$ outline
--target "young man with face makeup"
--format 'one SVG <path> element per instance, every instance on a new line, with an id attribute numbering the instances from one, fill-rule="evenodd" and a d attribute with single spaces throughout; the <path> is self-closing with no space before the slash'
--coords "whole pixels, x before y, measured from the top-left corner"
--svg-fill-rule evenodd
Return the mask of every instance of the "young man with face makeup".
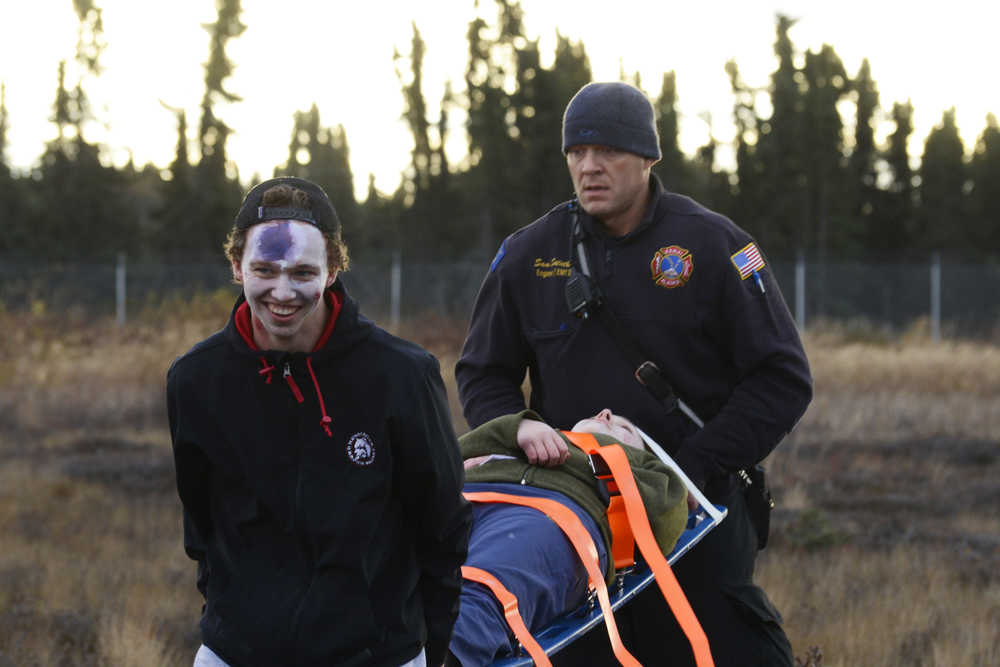
<path id="1" fill-rule="evenodd" d="M 466 492 L 494 492 L 554 500 L 573 511 L 586 528 L 596 546 L 602 570 L 609 576 L 615 571 L 607 556 L 611 548 L 611 529 L 608 522 L 606 500 L 599 495 L 587 454 L 573 446 L 562 432 L 554 431 L 530 410 L 494 419 L 459 437 L 466 473 Z M 588 593 L 588 574 L 576 552 L 558 526 L 536 509 L 512 504 L 476 502 L 473 507 L 474 518 L 466 564 L 489 572 L 517 597 L 518 608 L 527 628 L 534 634 L 562 614 L 579 608 Z M 685 486 L 659 458 L 645 449 L 641 438 L 629 420 L 606 409 L 576 422 L 569 431 L 594 434 L 599 445 L 622 444 L 654 535 L 663 553 L 669 553 L 684 529 L 688 517 Z M 484 585 L 466 580 L 463 584 L 459 616 L 449 648 L 448 666 L 480 667 L 512 653 L 515 648 L 504 614 L 492 592 Z M 530 463 L 523 447 L 542 427 L 551 431 L 567 445 L 569 455 L 564 463 L 551 468 Z"/>
<path id="2" fill-rule="evenodd" d="M 771 269 L 755 240 L 734 222 L 687 197 L 667 190 L 651 169 L 662 156 L 653 107 L 640 89 L 622 82 L 594 82 L 582 87 L 568 103 L 563 117 L 562 150 L 576 196 L 504 239 L 481 285 L 456 373 L 464 414 L 471 427 L 524 409 L 523 379 L 530 375 L 530 407 L 556 428 L 568 428 L 577 415 L 607 407 L 630 418 L 666 450 L 712 502 L 728 507 L 728 517 L 677 563 L 675 572 L 705 630 L 717 666 L 792 665 L 792 652 L 776 609 L 752 579 L 759 538 L 750 517 L 740 474 L 766 458 L 801 417 L 812 397 L 812 379 L 802 343 Z M 646 590 L 618 614 L 623 632 L 632 632 L 635 657 L 644 665 L 690 665 L 695 661 L 689 645 L 661 599 Z M 604 638 L 593 632 L 556 656 L 555 665 L 616 665 Z M 528 459 L 546 465 L 557 464 L 569 454 L 565 444 L 551 429 L 540 428 L 523 446 Z M 651 391 L 637 379 L 650 361 L 661 370 L 672 391 Z M 671 400 L 675 393 L 704 424 L 703 429 Z M 623 337 L 640 352 L 624 352 Z M 601 297 L 588 299 L 583 284 Z M 585 265 L 591 280 L 583 280 Z"/>
<path id="3" fill-rule="evenodd" d="M 167 380 L 168 407 L 179 494 L 184 510 L 184 547 L 198 565 L 197 584 L 205 599 L 200 625 L 202 642 L 195 666 L 359 665 L 423 667 L 442 663 L 458 608 L 460 566 L 465 558 L 472 509 L 461 495 L 462 465 L 437 361 L 423 349 L 388 334 L 362 315 L 337 276 L 349 263 L 337 216 L 326 194 L 314 183 L 296 178 L 274 178 L 255 187 L 246 195 L 226 245 L 226 254 L 242 290 L 227 326 L 172 363 Z"/>

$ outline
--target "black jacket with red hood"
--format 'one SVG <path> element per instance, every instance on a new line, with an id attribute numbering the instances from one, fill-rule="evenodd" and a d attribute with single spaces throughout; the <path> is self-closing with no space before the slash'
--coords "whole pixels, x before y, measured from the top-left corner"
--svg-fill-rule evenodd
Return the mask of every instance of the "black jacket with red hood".
<path id="1" fill-rule="evenodd" d="M 334 314 L 313 353 L 276 353 L 254 349 L 248 307 L 241 296 L 226 327 L 175 360 L 167 375 L 168 408 L 179 494 L 184 507 L 186 553 L 198 562 L 198 585 L 206 601 L 201 621 L 202 641 L 231 665 L 399 665 L 415 657 L 426 643 L 428 664 L 441 664 L 456 615 L 472 509 L 461 497 L 462 465 L 437 360 L 421 348 L 387 333 L 362 316 L 338 280 L 325 294 Z"/>

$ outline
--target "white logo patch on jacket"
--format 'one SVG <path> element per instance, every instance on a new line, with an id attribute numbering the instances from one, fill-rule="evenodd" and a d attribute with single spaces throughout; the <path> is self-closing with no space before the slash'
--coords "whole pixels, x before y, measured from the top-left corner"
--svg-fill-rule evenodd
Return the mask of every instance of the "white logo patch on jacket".
<path id="1" fill-rule="evenodd" d="M 374 444 L 370 436 L 362 431 L 352 436 L 349 440 L 346 448 L 347 454 L 353 463 L 360 466 L 367 466 L 373 463 L 375 458 L 375 453 Z"/>

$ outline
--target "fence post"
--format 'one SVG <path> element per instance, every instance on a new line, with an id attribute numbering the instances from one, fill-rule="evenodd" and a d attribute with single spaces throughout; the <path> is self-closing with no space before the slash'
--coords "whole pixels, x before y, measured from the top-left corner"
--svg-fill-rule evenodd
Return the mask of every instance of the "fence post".
<path id="1" fill-rule="evenodd" d="M 397 250 L 392 253 L 392 265 L 390 275 L 390 325 L 391 329 L 394 333 L 398 333 L 400 324 L 401 281 L 401 252 Z"/>
<path id="2" fill-rule="evenodd" d="M 116 321 L 119 326 L 123 326 L 126 322 L 126 254 L 122 252 L 117 254 L 117 261 L 115 273 L 116 314 Z"/>
<path id="3" fill-rule="evenodd" d="M 804 253 L 800 250 L 797 254 L 796 258 L 795 273 L 795 315 L 797 325 L 800 331 L 804 331 L 805 325 L 805 262 Z"/>
<path id="4" fill-rule="evenodd" d="M 936 343 L 940 341 L 941 307 L 941 261 L 939 252 L 933 252 L 931 256 L 930 277 L 930 320 L 931 336 L 932 342 Z"/>

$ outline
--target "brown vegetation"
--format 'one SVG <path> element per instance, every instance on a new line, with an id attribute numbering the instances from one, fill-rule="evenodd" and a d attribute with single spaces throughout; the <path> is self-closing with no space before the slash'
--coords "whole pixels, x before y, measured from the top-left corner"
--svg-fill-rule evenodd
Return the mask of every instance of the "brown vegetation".
<path id="1" fill-rule="evenodd" d="M 1000 516 L 1000 348 L 956 342 L 933 344 L 918 335 L 865 342 L 842 332 L 810 331 L 806 339 L 816 379 L 816 399 L 801 423 L 768 462 L 777 502 L 771 544 L 759 561 L 759 579 L 783 613 L 801 665 L 1000 665 Z M 197 623 L 201 600 L 194 586 L 194 568 L 181 549 L 180 520 L 164 413 L 163 377 L 171 360 L 225 321 L 229 296 L 221 294 L 146 312 L 140 321 L 120 329 L 110 322 L 86 322 L 80 315 L 0 314 L 5 335 L 0 346 L 0 644 L 0 665 L 188 665 L 198 644 Z M 400 333 L 425 345 L 440 358 L 459 432 L 466 428 L 457 408 L 452 371 L 464 331 L 453 323 L 429 318 L 407 323 Z"/>

